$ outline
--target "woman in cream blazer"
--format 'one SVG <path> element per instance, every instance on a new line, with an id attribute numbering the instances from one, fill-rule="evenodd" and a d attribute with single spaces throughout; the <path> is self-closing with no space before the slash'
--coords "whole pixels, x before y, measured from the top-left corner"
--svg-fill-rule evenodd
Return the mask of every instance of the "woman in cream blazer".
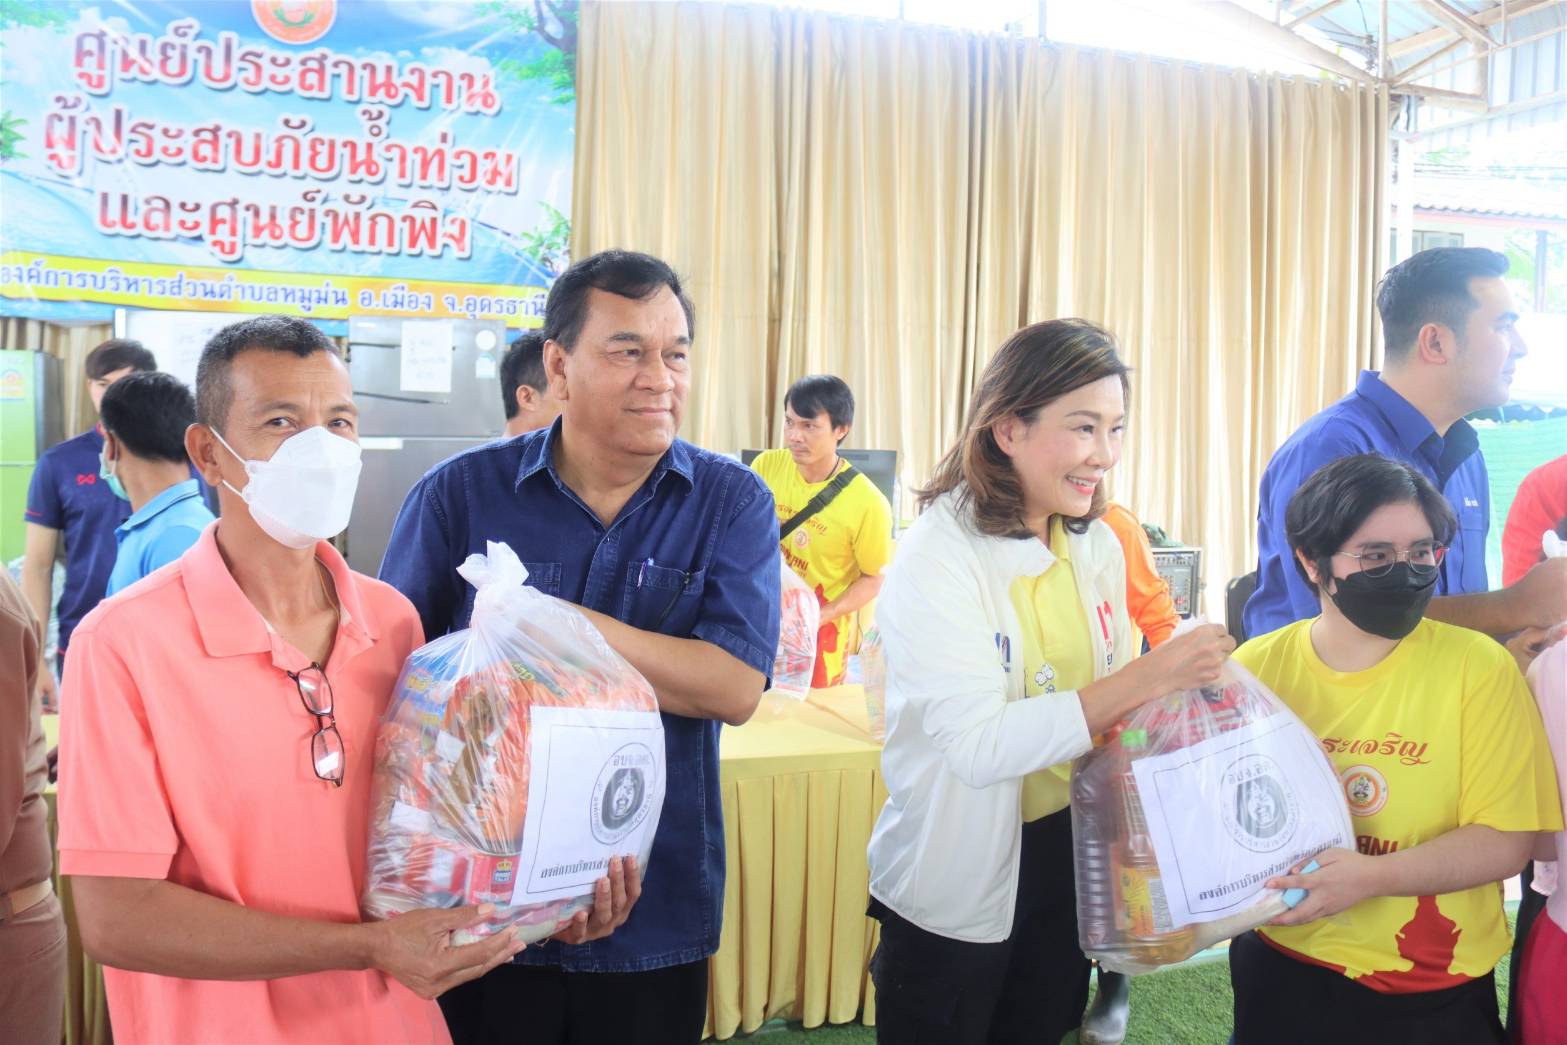
<path id="1" fill-rule="evenodd" d="M 878 994 L 878 1040 L 884 1043 L 940 1042 L 944 1045 L 1056 1041 L 1078 1026 L 1087 997 L 1089 964 L 1078 948 L 1069 811 L 1031 796 L 1065 791 L 1041 774 L 1088 751 L 1096 737 L 1146 701 L 1213 680 L 1234 642 L 1217 625 L 1198 628 L 1135 660 L 1125 598 L 1125 565 L 1117 539 L 1098 518 L 1104 508 L 1103 476 L 1119 459 L 1128 374 L 1109 333 L 1083 320 L 1057 320 L 1026 327 L 1004 343 L 985 371 L 963 436 L 921 493 L 922 516 L 904 536 L 877 608 L 887 656 L 887 730 L 882 766 L 889 794 L 869 844 L 871 914 L 882 921 L 882 937 L 871 967 Z M 1028 651 L 1060 650 L 1065 641 L 1062 677 L 1027 660 Z"/>

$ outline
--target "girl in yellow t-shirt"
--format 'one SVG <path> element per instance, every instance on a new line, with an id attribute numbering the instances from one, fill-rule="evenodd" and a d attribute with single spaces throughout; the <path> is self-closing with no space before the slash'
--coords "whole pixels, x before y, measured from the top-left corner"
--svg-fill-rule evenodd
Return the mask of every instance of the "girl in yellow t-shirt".
<path id="1" fill-rule="evenodd" d="M 1286 514 L 1286 533 L 1301 573 L 1319 594 L 1322 613 L 1246 643 L 1234 656 L 1274 692 L 1315 732 L 1339 771 L 1356 829 L 1356 850 L 1332 849 L 1317 856 L 1318 869 L 1274 879 L 1268 886 L 1310 890 L 1302 904 L 1270 925 L 1235 940 L 1231 953 L 1236 1045 L 1320 1042 L 1479 1045 L 1506 1041 L 1498 1014 L 1493 969 L 1510 944 L 1499 882 L 1518 873 L 1530 856 L 1536 832 L 1558 829 L 1562 822 L 1551 755 L 1530 693 L 1508 650 L 1481 633 L 1423 619 L 1455 519 L 1444 497 L 1417 471 L 1378 454 L 1342 458 L 1321 468 L 1294 494 Z"/>

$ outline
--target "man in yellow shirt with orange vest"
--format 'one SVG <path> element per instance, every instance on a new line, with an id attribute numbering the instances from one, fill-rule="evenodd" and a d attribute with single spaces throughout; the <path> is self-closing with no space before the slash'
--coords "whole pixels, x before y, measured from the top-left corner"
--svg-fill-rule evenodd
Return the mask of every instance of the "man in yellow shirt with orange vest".
<path id="1" fill-rule="evenodd" d="M 888 501 L 872 482 L 837 453 L 854 422 L 854 398 L 847 384 L 833 375 L 814 375 L 797 380 L 785 394 L 785 447 L 760 453 L 751 465 L 774 494 L 780 526 L 781 552 L 786 563 L 813 589 L 822 607 L 812 688 L 836 685 L 843 681 L 851 615 L 873 600 L 881 588 L 882 573 L 891 556 L 891 510 Z"/>

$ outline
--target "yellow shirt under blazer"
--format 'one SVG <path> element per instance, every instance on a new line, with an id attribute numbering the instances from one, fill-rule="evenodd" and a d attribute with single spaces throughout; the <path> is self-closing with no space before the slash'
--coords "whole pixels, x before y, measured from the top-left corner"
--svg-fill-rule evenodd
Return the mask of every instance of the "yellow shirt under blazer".
<path id="1" fill-rule="evenodd" d="M 951 493 L 938 499 L 905 533 L 877 604 L 886 657 L 886 737 L 881 765 L 889 795 L 869 843 L 870 893 L 898 915 L 929 932 L 969 942 L 996 943 L 1010 936 L 1016 900 L 1022 823 L 1021 788 L 1026 775 L 1086 754 L 1092 743 L 1075 689 L 1025 698 L 1022 628 L 1010 594 L 1015 579 L 1045 573 L 1057 558 L 1040 539 L 984 538 L 959 520 Z M 1105 524 L 1095 521 L 1085 534 L 1069 534 L 1070 559 L 1084 616 L 1107 627 L 1090 627 L 1095 680 L 1127 664 L 1134 653 L 1126 601 L 1124 558 L 1118 541 Z"/>

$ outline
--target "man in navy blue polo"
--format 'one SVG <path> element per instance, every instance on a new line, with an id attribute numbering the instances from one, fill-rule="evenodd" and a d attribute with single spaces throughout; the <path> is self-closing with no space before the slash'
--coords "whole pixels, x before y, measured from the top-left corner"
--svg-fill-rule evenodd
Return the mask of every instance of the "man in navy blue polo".
<path id="1" fill-rule="evenodd" d="M 1262 479 L 1258 525 L 1258 584 L 1243 613 L 1248 638 L 1318 614 L 1318 600 L 1293 565 L 1283 523 L 1290 496 L 1320 467 L 1343 456 L 1375 451 L 1417 468 L 1442 491 L 1460 524 L 1440 567 L 1437 594 L 1426 613 L 1429 617 L 1499 636 L 1530 629 L 1548 628 L 1567 617 L 1567 558 L 1541 565 L 1511 587 L 1490 592 L 1484 550 L 1489 521 L 1488 477 L 1476 434 L 1464 416 L 1506 403 L 1516 361 L 1527 351 L 1514 326 L 1517 316 L 1502 276 L 1508 264 L 1504 255 L 1482 248 L 1441 248 L 1419 252 L 1388 271 L 1376 297 L 1384 334 L 1384 371 L 1363 371 L 1354 391 L 1307 421 L 1274 453 Z"/>
<path id="2" fill-rule="evenodd" d="M 429 639 L 466 626 L 474 595 L 455 568 L 491 540 L 507 542 L 527 565 L 530 584 L 580 606 L 613 646 L 652 683 L 663 711 L 669 787 L 638 904 L 623 927 L 606 939 L 583 945 L 545 944 L 440 999 L 456 1042 L 600 1043 L 689 1045 L 700 1038 L 706 1014 L 707 958 L 716 950 L 721 926 L 725 865 L 718 762 L 719 724 L 747 721 L 768 684 L 779 632 L 779 565 L 774 500 L 755 472 L 675 437 L 691 379 L 692 310 L 672 269 L 648 255 L 611 250 L 577 262 L 551 288 L 544 323 L 546 377 L 563 414 L 547 428 L 466 452 L 434 468 L 410 492 L 395 524 L 380 574 L 415 603 Z"/>
<path id="3" fill-rule="evenodd" d="M 25 510 L 26 540 L 22 578 L 24 593 L 43 626 L 47 627 L 53 602 L 52 573 L 60 539 L 64 539 L 66 577 L 58 608 L 59 635 L 57 666 L 62 665 L 70 637 L 77 623 L 103 598 L 118 550 L 114 531 L 131 514 L 130 502 L 114 494 L 100 476 L 105 439 L 100 425 L 94 427 L 45 451 L 39 459 L 30 484 Z M 157 370 L 154 356 L 139 341 L 112 338 L 93 349 L 84 361 L 88 390 L 96 413 L 110 384 L 131 373 Z M 55 675 L 47 667 L 39 672 L 38 688 L 46 708 L 56 705 Z"/>

